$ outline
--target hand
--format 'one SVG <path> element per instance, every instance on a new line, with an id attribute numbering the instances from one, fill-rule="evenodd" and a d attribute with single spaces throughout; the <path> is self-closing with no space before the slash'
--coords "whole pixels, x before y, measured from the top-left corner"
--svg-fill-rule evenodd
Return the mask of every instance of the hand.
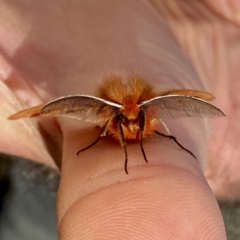
<path id="1" fill-rule="evenodd" d="M 218 15 L 236 21 L 224 13 L 214 6 L 193 1 L 185 5 L 177 1 L 159 1 L 147 3 L 131 1 L 115 3 L 105 0 L 100 3 L 85 1 L 51 2 L 39 5 L 19 3 L 14 0 L 2 3 L 1 23 L 4 27 L 0 31 L 2 51 L 1 61 L 2 75 L 1 89 L 2 102 L 1 121 L 4 126 L 0 144 L 2 151 L 24 156 L 55 167 L 54 162 L 45 146 L 37 127 L 36 122 L 31 119 L 12 122 L 5 120 L 9 115 L 19 110 L 69 94 L 94 94 L 97 86 L 108 73 L 115 72 L 125 75 L 136 73 L 144 77 L 159 91 L 171 88 L 188 88 L 205 90 L 215 95 L 216 99 L 214 104 L 222 109 L 227 115 L 226 119 L 199 121 L 189 120 L 169 122 L 169 127 L 178 140 L 198 156 L 202 166 L 206 167 L 206 174 L 215 193 L 218 197 L 237 196 L 236 189 L 239 184 L 239 178 L 232 170 L 237 163 L 238 153 L 234 153 L 238 134 L 236 124 L 238 117 L 235 110 L 230 127 L 228 125 L 231 114 L 238 104 L 237 83 L 238 42 L 234 42 L 238 22 L 231 23 Z M 142 157 L 139 144 L 128 143 L 129 163 L 129 176 L 123 170 L 123 149 L 116 143 L 108 139 L 102 141 L 95 147 L 76 156 L 77 151 L 94 140 L 98 133 L 92 126 L 82 122 L 59 118 L 58 122 L 63 134 L 63 153 L 58 205 L 59 234 L 61 239 L 113 239 L 159 239 L 208 239 L 225 239 L 223 223 L 216 201 L 205 179 L 200 166 L 189 154 L 178 148 L 172 141 L 155 136 L 145 140 L 144 145 L 149 161 L 147 166 Z M 49 127 L 47 131 L 59 142 L 59 131 L 52 131 Z M 231 182 L 221 179 L 221 171 L 232 177 Z M 196 70 L 184 54 L 190 58 Z M 215 179 L 221 180 L 221 188 Z M 229 39 L 223 44 L 227 35 Z"/>

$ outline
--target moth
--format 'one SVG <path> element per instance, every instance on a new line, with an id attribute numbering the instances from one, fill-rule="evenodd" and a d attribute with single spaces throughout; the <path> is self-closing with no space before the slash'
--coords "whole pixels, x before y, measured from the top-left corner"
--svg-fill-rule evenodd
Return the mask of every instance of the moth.
<path id="1" fill-rule="evenodd" d="M 173 119 L 187 117 L 209 117 L 226 116 L 221 110 L 208 102 L 214 99 L 214 96 L 209 93 L 201 91 L 184 89 L 163 91 L 164 92 L 155 92 L 152 86 L 143 79 L 136 77 L 130 78 L 126 83 L 119 77 L 111 77 L 104 82 L 98 90 L 98 97 L 86 95 L 71 95 L 58 98 L 45 104 L 23 110 L 10 116 L 9 119 L 16 119 L 28 117 L 53 117 L 60 116 L 73 118 L 86 121 L 95 122 L 102 130 L 101 135 L 92 143 L 88 146 L 78 151 L 77 155 L 83 151 L 93 147 L 102 137 L 109 136 L 119 141 L 124 150 L 125 158 L 124 170 L 128 175 L 127 163 L 128 165 L 128 155 L 126 145 L 127 140 L 139 140 L 142 154 L 145 161 L 148 162 L 143 146 L 143 139 L 154 133 L 171 139 L 181 148 L 196 158 L 193 153 L 181 145 L 171 133 L 164 121 L 168 119 Z M 159 132 L 155 129 L 160 122 L 163 126 L 168 134 L 164 134 Z"/>

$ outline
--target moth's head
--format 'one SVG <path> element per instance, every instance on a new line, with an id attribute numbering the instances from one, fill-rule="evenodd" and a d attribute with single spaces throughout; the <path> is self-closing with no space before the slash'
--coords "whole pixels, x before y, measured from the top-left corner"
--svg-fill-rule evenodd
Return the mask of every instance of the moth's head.
<path id="1" fill-rule="evenodd" d="M 120 108 L 120 112 L 123 117 L 128 119 L 129 120 L 134 120 L 138 118 L 139 114 L 139 106 L 136 104 L 132 104 L 130 105 L 123 105 L 121 109 Z"/>

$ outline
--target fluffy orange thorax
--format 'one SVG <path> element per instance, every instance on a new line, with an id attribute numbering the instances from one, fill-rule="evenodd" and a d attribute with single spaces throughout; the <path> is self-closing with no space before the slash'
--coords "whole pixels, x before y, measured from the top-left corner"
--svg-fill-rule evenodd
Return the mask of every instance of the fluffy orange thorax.
<path id="1" fill-rule="evenodd" d="M 152 98 L 156 96 L 152 88 L 148 83 L 141 78 L 137 77 L 130 78 L 127 83 L 123 83 L 122 79 L 119 77 L 114 76 L 105 80 L 105 81 L 99 89 L 98 94 L 99 97 L 104 99 L 124 105 L 125 107 L 130 105 L 139 104 L 144 101 Z"/>
<path id="2" fill-rule="evenodd" d="M 134 77 L 125 84 L 120 77 L 112 77 L 104 81 L 106 82 L 99 88 L 98 96 L 109 101 L 115 102 L 122 105 L 122 107 L 119 111 L 122 117 L 121 118 L 123 132 L 126 139 L 140 139 L 140 132 L 139 123 L 140 119 L 139 114 L 139 104 L 144 101 L 152 98 L 156 96 L 151 86 L 142 79 L 137 77 Z M 118 121 L 114 117 L 109 125 L 108 134 L 120 140 L 118 125 Z M 149 119 L 146 115 L 146 120 L 145 124 L 143 137 L 145 138 L 147 135 L 151 134 L 154 128 L 155 124 L 153 119 Z"/>

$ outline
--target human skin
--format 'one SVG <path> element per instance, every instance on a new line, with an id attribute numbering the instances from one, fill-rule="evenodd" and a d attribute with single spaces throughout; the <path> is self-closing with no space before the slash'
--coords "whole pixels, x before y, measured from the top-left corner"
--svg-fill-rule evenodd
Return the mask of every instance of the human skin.
<path id="1" fill-rule="evenodd" d="M 239 197 L 238 189 L 240 180 L 236 170 L 240 153 L 236 151 L 239 137 L 238 118 L 239 94 L 238 65 L 240 47 L 238 41 L 238 13 L 235 6 L 222 1 L 216 6 L 210 1 L 161 1 L 116 1 L 104 0 L 100 2 L 92 1 L 63 1 L 33 2 L 12 0 L 0 2 L 0 41 L 1 113 L 0 120 L 3 127 L 0 142 L 0 150 L 8 153 L 22 156 L 57 168 L 38 129 L 37 122 L 31 119 L 15 121 L 6 121 L 7 117 L 17 111 L 69 94 L 87 94 L 94 95 L 98 86 L 105 77 L 114 72 L 124 77 L 134 74 L 141 75 L 158 91 L 175 88 L 188 88 L 208 91 L 217 98 L 213 103 L 224 111 L 227 117 L 218 119 L 172 121 L 168 123 L 169 128 L 181 143 L 196 154 L 200 162 L 200 165 L 187 153 L 176 146 L 173 142 L 155 135 L 144 141 L 144 146 L 149 162 L 145 163 L 141 154 L 139 143 L 127 143 L 129 156 L 128 175 L 123 171 L 124 159 L 123 150 L 118 143 L 107 138 L 91 149 L 77 156 L 75 152 L 95 140 L 100 131 L 92 125 L 74 120 L 59 118 L 52 124 L 49 119 L 41 121 L 48 134 L 60 145 L 63 140 L 62 152 L 61 179 L 58 197 L 58 218 L 60 239 L 220 239 L 226 239 L 222 218 L 215 197 L 223 199 Z"/>

